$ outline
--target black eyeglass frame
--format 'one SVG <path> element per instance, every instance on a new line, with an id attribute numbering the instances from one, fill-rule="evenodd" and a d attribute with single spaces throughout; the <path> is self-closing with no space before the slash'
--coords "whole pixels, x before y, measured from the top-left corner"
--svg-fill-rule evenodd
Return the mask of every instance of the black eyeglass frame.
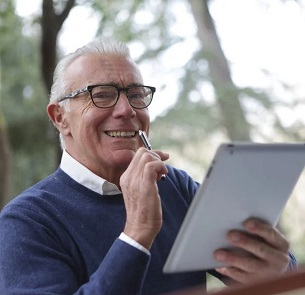
<path id="1" fill-rule="evenodd" d="M 124 91 L 128 99 L 128 90 L 131 89 L 135 87 L 144 87 L 150 89 L 151 93 L 151 99 L 148 105 L 147 105 L 143 107 L 134 107 L 131 103 L 130 105 L 135 109 L 142 109 L 146 108 L 151 104 L 156 88 L 151 86 L 141 85 L 135 85 L 123 88 L 118 87 L 113 85 L 103 85 L 97 84 L 95 85 L 89 85 L 84 88 L 75 91 L 65 96 L 58 100 L 58 102 L 61 102 L 67 99 L 74 98 L 78 95 L 82 93 L 88 92 L 90 96 L 91 100 L 96 107 L 101 108 L 110 108 L 114 106 L 115 106 L 119 99 L 121 90 L 122 91 Z M 116 89 L 118 94 L 116 99 L 113 105 L 105 107 L 103 107 L 96 105 L 92 96 L 92 91 L 95 87 L 99 87 L 101 86 L 112 87 Z M 128 100 L 130 104 L 129 98 Z"/>

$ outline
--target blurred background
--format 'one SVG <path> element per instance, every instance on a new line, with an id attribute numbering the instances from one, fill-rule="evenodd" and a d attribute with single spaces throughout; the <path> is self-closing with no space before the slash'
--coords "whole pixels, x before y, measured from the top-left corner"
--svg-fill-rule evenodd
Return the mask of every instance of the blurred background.
<path id="1" fill-rule="evenodd" d="M 54 68 L 59 58 L 89 42 L 97 36 L 109 36 L 127 43 L 144 76 L 145 84 L 155 86 L 157 90 L 152 104 L 149 109 L 152 121 L 150 135 L 152 146 L 170 153 L 171 157 L 169 163 L 189 172 L 197 181 L 201 182 L 218 145 L 223 142 L 235 141 L 276 142 L 303 142 L 305 138 L 305 1 L 301 0 L 133 0 L 30 0 L 0 0 L 0 199 L 1 207 L 25 189 L 48 175 L 57 168 L 61 156 L 57 135 L 46 114 L 46 109 Z M 290 241 L 294 253 L 301 264 L 305 263 L 305 177 L 302 175 L 283 213 L 279 226 Z"/>

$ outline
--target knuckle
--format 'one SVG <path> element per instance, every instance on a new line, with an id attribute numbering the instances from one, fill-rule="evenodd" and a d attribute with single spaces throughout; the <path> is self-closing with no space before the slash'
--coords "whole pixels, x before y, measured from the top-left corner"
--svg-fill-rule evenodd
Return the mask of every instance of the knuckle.
<path id="1" fill-rule="evenodd" d="M 264 257 L 268 255 L 269 250 L 269 246 L 268 248 L 265 244 L 260 243 L 257 248 L 257 252 L 259 253 L 260 257 Z"/>
<path id="2" fill-rule="evenodd" d="M 248 259 L 247 264 L 247 269 L 249 272 L 253 272 L 257 271 L 258 266 L 257 265 L 257 260 L 252 258 L 253 259 Z"/>

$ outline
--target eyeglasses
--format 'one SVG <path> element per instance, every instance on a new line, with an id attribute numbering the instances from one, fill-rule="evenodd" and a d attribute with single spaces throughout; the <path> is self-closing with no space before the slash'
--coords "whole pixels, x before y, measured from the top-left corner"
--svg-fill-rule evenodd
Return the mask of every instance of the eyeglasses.
<path id="1" fill-rule="evenodd" d="M 124 91 L 128 99 L 129 103 L 133 108 L 138 109 L 143 109 L 147 107 L 151 104 L 156 89 L 155 87 L 140 85 L 136 86 L 132 86 L 125 88 L 120 88 L 115 86 L 105 85 L 90 85 L 65 96 L 57 101 L 59 102 L 63 101 L 67 99 L 74 98 L 81 93 L 88 92 L 93 103 L 96 107 L 101 108 L 109 108 L 114 106 L 117 102 L 120 96 L 120 92 Z"/>

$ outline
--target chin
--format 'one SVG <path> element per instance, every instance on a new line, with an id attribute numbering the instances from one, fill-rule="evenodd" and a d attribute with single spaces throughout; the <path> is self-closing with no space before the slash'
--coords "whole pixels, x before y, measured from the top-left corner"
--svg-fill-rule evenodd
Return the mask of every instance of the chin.
<path id="1" fill-rule="evenodd" d="M 117 163 L 121 163 L 122 165 L 126 165 L 128 166 L 132 160 L 135 154 L 135 151 L 131 150 L 119 150 L 121 151 L 116 151 L 113 153 L 114 161 Z"/>

